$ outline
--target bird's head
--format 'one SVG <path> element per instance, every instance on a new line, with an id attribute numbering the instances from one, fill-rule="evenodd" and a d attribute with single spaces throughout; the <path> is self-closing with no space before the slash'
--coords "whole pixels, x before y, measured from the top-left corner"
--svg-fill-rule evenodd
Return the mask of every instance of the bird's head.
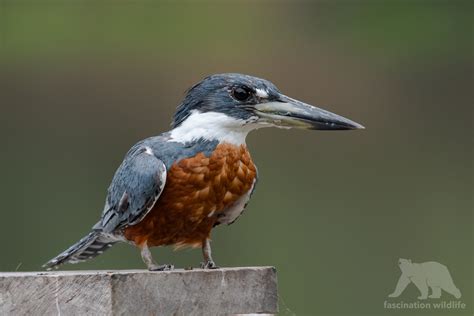
<path id="1" fill-rule="evenodd" d="M 172 128 L 173 126 L 172 137 L 184 141 L 189 141 L 196 138 L 215 139 L 237 143 L 245 141 L 245 137 L 251 130 L 263 127 L 297 128 L 319 130 L 338 130 L 363 129 L 363 126 L 346 118 L 291 98 L 281 93 L 276 86 L 267 80 L 242 74 L 229 73 L 227 74 L 218 74 L 207 77 L 189 89 L 183 101 L 178 107 L 173 119 Z"/>

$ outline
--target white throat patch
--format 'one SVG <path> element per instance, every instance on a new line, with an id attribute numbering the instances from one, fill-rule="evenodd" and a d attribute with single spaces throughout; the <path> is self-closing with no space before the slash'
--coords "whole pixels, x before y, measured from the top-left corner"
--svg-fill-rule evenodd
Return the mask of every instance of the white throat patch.
<path id="1" fill-rule="evenodd" d="M 183 143 L 190 142 L 201 138 L 207 140 L 217 140 L 220 142 L 225 142 L 237 145 L 245 144 L 245 140 L 248 133 L 252 130 L 261 127 L 256 124 L 249 123 L 242 119 L 237 119 L 222 113 L 214 112 L 207 112 L 203 113 L 196 110 L 193 110 L 188 118 L 170 132 L 171 141 L 175 141 Z"/>

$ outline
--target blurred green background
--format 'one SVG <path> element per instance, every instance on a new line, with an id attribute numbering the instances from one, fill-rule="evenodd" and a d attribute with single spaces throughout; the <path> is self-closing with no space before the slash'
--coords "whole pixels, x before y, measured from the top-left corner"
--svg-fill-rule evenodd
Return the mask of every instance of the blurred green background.
<path id="1" fill-rule="evenodd" d="M 288 95 L 351 118 L 367 127 L 363 132 L 324 132 L 266 129 L 252 133 L 247 141 L 259 170 L 260 182 L 246 212 L 234 225 L 213 230 L 213 255 L 220 266 L 274 265 L 278 269 L 281 315 L 300 315 L 473 315 L 473 96 L 473 1 L 342 1 L 302 2 L 232 1 L 216 2 L 100 1 L 0 1 L 0 131 L 2 148 L 0 157 L 1 239 L 0 271 L 32 271 L 86 234 L 100 215 L 109 181 L 130 146 L 140 139 L 166 131 L 175 108 L 188 87 L 211 73 L 240 72 L 267 78 Z M 418 311 L 383 309 L 384 302 L 415 302 L 419 291 L 411 284 L 398 299 L 386 299 L 394 289 L 400 274 L 398 258 L 411 258 L 414 262 L 437 261 L 447 266 L 468 307 L 464 310 Z M 63 269 L 111 269 L 144 268 L 137 250 L 127 245 L 119 245 L 91 262 L 67 266 Z M 174 252 L 167 247 L 152 250 L 159 261 L 174 263 L 177 267 L 196 266 L 202 258 L 199 249 Z M 445 292 L 442 300 L 455 299 Z"/>

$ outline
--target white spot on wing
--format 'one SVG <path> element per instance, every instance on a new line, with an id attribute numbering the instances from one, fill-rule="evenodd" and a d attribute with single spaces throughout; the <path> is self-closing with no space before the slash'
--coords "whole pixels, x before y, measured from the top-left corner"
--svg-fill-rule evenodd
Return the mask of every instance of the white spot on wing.
<path id="1" fill-rule="evenodd" d="M 154 154 L 151 148 L 147 146 L 145 148 L 145 153 L 149 155 L 154 155 Z"/>

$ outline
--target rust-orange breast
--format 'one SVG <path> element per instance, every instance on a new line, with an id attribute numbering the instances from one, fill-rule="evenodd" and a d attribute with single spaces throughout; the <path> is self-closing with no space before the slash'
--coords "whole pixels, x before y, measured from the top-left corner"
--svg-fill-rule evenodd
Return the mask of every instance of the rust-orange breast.
<path id="1" fill-rule="evenodd" d="M 193 157 L 181 160 L 173 164 L 168 170 L 165 188 L 160 197 L 153 208 L 140 223 L 126 228 L 124 232 L 125 239 L 133 241 L 139 246 L 145 242 L 150 246 L 168 245 L 185 246 L 199 246 L 209 235 L 218 215 L 250 190 L 256 177 L 256 169 L 246 147 L 224 143 L 218 145 L 212 154 L 207 158 L 202 152 Z"/>

